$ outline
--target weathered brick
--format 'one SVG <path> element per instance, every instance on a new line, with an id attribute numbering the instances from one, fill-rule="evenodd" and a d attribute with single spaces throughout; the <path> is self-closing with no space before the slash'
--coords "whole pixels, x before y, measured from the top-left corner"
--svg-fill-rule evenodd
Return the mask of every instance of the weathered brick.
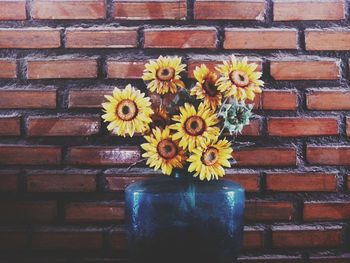
<path id="1" fill-rule="evenodd" d="M 311 110 L 350 110 L 350 92 L 346 90 L 311 90 L 307 95 L 307 101 L 306 99 L 307 108 Z"/>
<path id="2" fill-rule="evenodd" d="M 229 59 L 226 57 L 225 59 L 224 57 L 221 59 L 217 58 L 217 59 L 206 60 L 200 59 L 190 59 L 188 62 L 188 77 L 190 78 L 194 78 L 194 76 L 193 71 L 194 71 L 196 67 L 200 67 L 203 63 L 204 64 L 208 67 L 209 70 L 214 71 L 218 74 L 219 74 L 215 69 L 215 68 L 218 64 L 222 64 L 223 60 Z M 248 58 L 248 62 L 250 63 L 254 63 L 258 65 L 256 70 L 259 71 L 263 70 L 262 69 L 262 62 L 260 59 L 252 58 Z"/>
<path id="3" fill-rule="evenodd" d="M 58 58 L 59 59 L 51 58 L 53 59 L 33 60 L 27 60 L 27 79 L 60 79 L 93 78 L 97 78 L 97 60 L 93 58 L 66 58 L 68 59 Z"/>
<path id="4" fill-rule="evenodd" d="M 0 11 L 0 20 L 25 20 L 26 18 L 26 0 L 10 0 L 12 1 L 5 0 L 1 0 L 0 3 L 1 8 Z"/>
<path id="5" fill-rule="evenodd" d="M 18 136 L 21 134 L 20 127 L 20 117 L 2 116 L 0 114 L 0 136 Z"/>
<path id="6" fill-rule="evenodd" d="M 29 240 L 29 234 L 27 230 L 20 228 L 22 227 L 18 227 L 14 229 L 1 229 L 0 232 L 0 246 L 2 250 L 24 249 L 28 246 Z"/>
<path id="7" fill-rule="evenodd" d="M 263 228 L 255 227 L 246 227 L 244 228 L 243 243 L 243 248 L 246 249 L 259 249 L 263 248 L 264 244 L 264 230 Z"/>
<path id="8" fill-rule="evenodd" d="M 125 79 L 141 79 L 143 74 L 144 67 L 146 62 L 142 61 L 123 61 L 111 59 L 107 61 L 107 74 L 108 78 Z"/>
<path id="9" fill-rule="evenodd" d="M 50 28 L 0 28 L 0 48 L 11 48 L 9 49 L 18 48 L 38 49 L 47 48 L 57 48 L 61 46 L 60 29 Z"/>
<path id="10" fill-rule="evenodd" d="M 268 172 L 266 175 L 266 189 L 270 191 L 283 192 L 305 192 L 303 191 L 312 192 L 335 192 L 337 187 L 336 173 L 319 173 L 312 172 L 308 173 L 286 172 Z"/>
<path id="11" fill-rule="evenodd" d="M 61 163 L 61 147 L 57 146 L 42 146 L 18 145 L 0 144 L 0 164 L 5 165 L 57 165 Z"/>
<path id="12" fill-rule="evenodd" d="M 245 126 L 244 127 L 242 131 L 242 136 L 260 136 L 261 132 L 260 134 L 262 120 L 260 119 L 252 119 L 251 121 L 250 119 L 250 124 Z"/>
<path id="13" fill-rule="evenodd" d="M 343 0 L 314 1 L 313 0 L 305 1 L 291 0 L 287 1 L 283 0 L 273 0 L 273 7 L 274 21 L 285 21 L 312 20 L 340 20 L 345 18 L 345 9 Z"/>
<path id="14" fill-rule="evenodd" d="M 297 29 L 286 29 L 270 28 L 266 29 L 244 28 L 225 28 L 225 36 L 224 47 L 225 49 L 246 50 L 252 50 L 256 49 L 260 50 L 275 49 L 297 49 Z"/>
<path id="15" fill-rule="evenodd" d="M 308 162 L 308 163 L 312 164 L 323 165 L 349 165 L 350 163 L 350 147 L 348 146 L 338 145 L 327 146 L 329 145 L 320 146 L 308 145 L 307 147 L 306 154 L 306 158 Z"/>
<path id="16" fill-rule="evenodd" d="M 350 43 L 349 45 L 350 37 L 350 31 L 345 29 L 305 29 L 305 34 L 306 50 L 334 50 L 345 51 L 350 50 Z"/>
<path id="17" fill-rule="evenodd" d="M 343 220 L 350 220 L 350 202 L 346 201 L 325 201 L 327 202 L 318 201 L 316 202 L 304 202 L 303 209 L 303 218 L 305 222 L 312 221 L 322 221 Z"/>
<path id="18" fill-rule="evenodd" d="M 101 147 L 88 146 L 84 147 L 73 147 L 69 149 L 69 163 L 77 165 L 119 165 L 123 166 L 132 164 L 139 161 L 141 155 L 139 147 Z"/>
<path id="19" fill-rule="evenodd" d="M 112 249 L 117 250 L 125 250 L 127 247 L 127 240 L 125 231 L 122 229 L 115 229 L 111 231 L 110 236 L 110 240 Z"/>
<path id="20" fill-rule="evenodd" d="M 272 77 L 276 80 L 337 80 L 340 76 L 339 61 L 330 59 L 326 60 L 320 60 L 315 61 L 311 60 L 303 60 L 275 61 L 271 61 L 270 69 Z"/>
<path id="21" fill-rule="evenodd" d="M 62 116 L 43 116 L 34 116 L 28 118 L 27 121 L 28 136 L 86 136 L 93 135 L 99 133 L 101 124 L 101 120 L 99 116 L 70 116 L 66 117 Z"/>
<path id="22" fill-rule="evenodd" d="M 294 225 L 296 226 L 290 225 L 292 226 L 278 226 L 272 228 L 272 239 L 273 247 L 278 248 L 301 248 L 336 247 L 342 245 L 342 227 L 338 226 L 328 226 L 320 227 L 322 226 Z"/>
<path id="23" fill-rule="evenodd" d="M 101 103 L 105 100 L 104 95 L 111 94 L 112 90 L 113 89 L 107 90 L 103 89 L 99 90 L 83 89 L 79 90 L 73 89 L 69 91 L 68 103 L 69 103 L 68 107 L 71 108 L 101 108 Z"/>
<path id="24" fill-rule="evenodd" d="M 56 250 L 60 249 L 73 250 L 83 250 L 90 249 L 94 250 L 101 249 L 103 244 L 103 235 L 101 230 L 97 229 L 89 229 L 79 228 L 75 229 L 55 228 L 45 228 L 33 232 L 32 237 L 32 245 L 33 249 L 44 250 Z"/>
<path id="25" fill-rule="evenodd" d="M 17 73 L 16 71 L 17 69 L 16 62 L 15 60 L 7 59 L 0 59 L 0 78 L 7 78 L 12 79 L 17 77 Z"/>
<path id="26" fill-rule="evenodd" d="M 19 171 L 15 170 L 0 170 L 0 192 L 16 192 L 18 188 L 18 179 Z"/>
<path id="27" fill-rule="evenodd" d="M 75 20 L 82 19 L 101 19 L 105 18 L 106 14 L 106 1 L 102 0 L 72 0 L 68 1 L 64 0 L 54 0 L 56 1 L 48 0 L 34 0 L 32 6 L 32 17 L 35 19 L 71 19 Z"/>
<path id="28" fill-rule="evenodd" d="M 2 201 L 0 204 L 0 209 L 3 213 L 0 213 L 0 221 L 7 222 L 52 222 L 56 218 L 57 214 L 57 205 L 55 201 Z"/>
<path id="29" fill-rule="evenodd" d="M 151 1 L 138 1 L 129 0 L 125 1 L 119 1 L 113 3 L 113 18 L 117 19 L 136 20 L 165 20 L 163 19 L 172 20 L 181 20 L 186 19 L 187 11 L 187 4 L 186 0 L 177 0 L 157 2 Z"/>
<path id="30" fill-rule="evenodd" d="M 316 118 L 294 117 L 272 117 L 268 119 L 268 124 L 267 128 L 270 136 L 289 137 L 297 137 L 331 135 L 338 135 L 338 122 L 337 118 L 333 117 L 320 117 Z"/>
<path id="31" fill-rule="evenodd" d="M 298 102 L 297 93 L 295 90 L 264 90 L 260 97 L 260 101 L 256 103 L 258 108 L 266 110 L 296 110 L 298 106 Z"/>
<path id="32" fill-rule="evenodd" d="M 243 0 L 223 0 L 219 1 L 201 0 L 196 0 L 194 4 L 194 18 L 198 20 L 262 20 L 264 15 L 265 9 L 265 5 L 264 0 L 245 1 Z"/>
<path id="33" fill-rule="evenodd" d="M 296 152 L 295 148 L 291 147 L 284 147 L 280 148 L 274 147 L 261 147 L 259 148 L 250 148 L 242 149 L 238 150 L 233 153 L 233 157 L 237 162 L 238 166 L 296 166 Z"/>
<path id="34" fill-rule="evenodd" d="M 290 221 L 293 219 L 294 207 L 292 202 L 286 201 L 265 201 L 257 200 L 255 201 L 247 201 L 245 207 L 245 220 L 252 221 Z"/>
<path id="35" fill-rule="evenodd" d="M 240 173 L 236 172 L 233 170 L 227 170 L 226 172 L 225 179 L 227 180 L 231 180 L 239 184 L 244 187 L 245 191 L 250 192 L 255 192 L 259 191 L 260 183 L 259 184 L 260 179 L 258 173 Z"/>
<path id="36" fill-rule="evenodd" d="M 30 192 L 93 192 L 96 190 L 96 172 L 84 171 L 77 171 L 75 172 L 55 170 L 55 171 L 50 170 L 48 171 L 32 171 L 28 173 L 27 178 L 27 191 Z"/>
<path id="37" fill-rule="evenodd" d="M 208 48 L 212 49 L 216 48 L 217 40 L 217 34 L 216 29 L 212 27 L 204 28 L 199 27 L 197 28 L 163 28 L 145 29 L 144 34 L 144 48 L 180 48 L 184 49 L 193 48 Z"/>
<path id="38" fill-rule="evenodd" d="M 48 90 L 48 89 L 43 90 L 35 89 L 37 90 L 31 89 L 21 89 L 19 86 L 15 89 L 6 89 L 0 90 L 0 109 L 52 109 L 56 108 L 56 90 L 52 89 Z"/>
<path id="39" fill-rule="evenodd" d="M 65 208 L 65 220 L 69 222 L 113 222 L 117 221 L 124 220 L 124 204 L 118 203 L 112 203 L 114 204 L 106 203 L 70 203 Z"/>
<path id="40" fill-rule="evenodd" d="M 136 26 L 132 28 L 124 27 L 117 28 L 107 27 L 96 27 L 92 28 L 67 28 L 65 33 L 66 37 L 66 48 L 132 48 L 137 47 L 137 35 L 138 35 Z"/>

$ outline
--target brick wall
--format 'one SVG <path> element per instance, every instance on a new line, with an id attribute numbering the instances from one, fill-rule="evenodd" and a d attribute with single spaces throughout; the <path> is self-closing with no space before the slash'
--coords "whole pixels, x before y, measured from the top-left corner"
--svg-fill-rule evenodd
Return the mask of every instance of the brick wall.
<path id="1" fill-rule="evenodd" d="M 125 262 L 123 223 L 123 190 L 130 182 L 155 175 L 151 170 L 140 167 L 127 172 L 124 168 L 139 159 L 141 138 L 123 140 L 108 134 L 100 118 L 102 97 L 116 85 L 122 86 L 130 82 L 144 90 L 140 77 L 145 62 L 160 55 L 175 54 L 184 56 L 191 82 L 193 68 L 205 60 L 212 67 L 225 56 L 233 53 L 239 56 L 248 55 L 251 61 L 258 63 L 264 74 L 265 91 L 255 102 L 256 112 L 262 116 L 246 128 L 239 140 L 255 142 L 250 148 L 237 148 L 234 153 L 239 165 L 227 171 L 227 178 L 242 184 L 247 189 L 246 220 L 244 248 L 239 262 L 310 263 L 350 263 L 349 243 L 350 195 L 350 143 L 350 94 L 349 83 L 350 33 L 349 3 L 338 0 L 265 0 L 196 0 L 141 1 L 65 0 L 0 0 L 0 251 L 0 262 L 91 262 Z"/>

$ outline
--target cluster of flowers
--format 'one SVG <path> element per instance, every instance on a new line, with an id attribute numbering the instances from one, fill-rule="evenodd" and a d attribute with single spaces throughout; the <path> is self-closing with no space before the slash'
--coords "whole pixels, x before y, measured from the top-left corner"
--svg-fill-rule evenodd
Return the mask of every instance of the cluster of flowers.
<path id="1" fill-rule="evenodd" d="M 150 98 L 129 84 L 122 90 L 115 88 L 112 95 L 105 96 L 108 101 L 102 104 L 105 113 L 102 117 L 106 122 L 110 122 L 107 129 L 117 135 L 133 137 L 135 133 L 142 134 L 147 142 L 140 146 L 146 151 L 142 156 L 147 159 L 147 164 L 156 170 L 161 169 L 164 174 L 170 175 L 174 169 L 181 169 L 186 167 L 189 172 L 203 180 L 217 179 L 225 174 L 224 167 L 230 167 L 230 159 L 233 159 L 231 142 L 224 137 L 226 131 L 233 135 L 242 131 L 244 125 L 249 124 L 253 104 L 245 104 L 246 100 L 252 101 L 257 93 L 261 93 L 261 88 L 264 83 L 260 78 L 263 73 L 256 71 L 257 65 L 253 63 L 248 63 L 246 58 L 240 60 L 233 56 L 215 68 L 218 75 L 203 64 L 193 71 L 197 83 L 189 90 L 181 79 L 181 74 L 186 69 L 181 57 L 165 57 L 161 56 L 156 60 L 151 60 L 145 66 L 143 78 L 150 93 Z"/>

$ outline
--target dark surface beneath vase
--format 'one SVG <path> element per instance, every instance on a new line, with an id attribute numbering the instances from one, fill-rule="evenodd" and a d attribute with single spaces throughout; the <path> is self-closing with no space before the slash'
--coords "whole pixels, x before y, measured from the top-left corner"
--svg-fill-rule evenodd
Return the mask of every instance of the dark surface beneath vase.
<path id="1" fill-rule="evenodd" d="M 135 183 L 129 186 L 126 191 L 126 223 L 130 257 L 134 263 L 210 263 L 231 263 L 235 261 L 241 247 L 243 234 L 244 189 L 234 182 L 222 180 L 207 182 L 202 182 L 189 177 L 173 178 L 161 177 Z"/>

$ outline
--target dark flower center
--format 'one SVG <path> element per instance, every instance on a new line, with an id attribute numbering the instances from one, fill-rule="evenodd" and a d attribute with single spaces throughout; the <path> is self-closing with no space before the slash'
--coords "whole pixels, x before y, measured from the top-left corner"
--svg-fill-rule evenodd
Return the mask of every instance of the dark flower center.
<path id="1" fill-rule="evenodd" d="M 203 83 L 203 88 L 208 95 L 212 97 L 215 97 L 218 93 L 217 87 L 215 86 L 216 80 L 216 79 L 215 75 L 209 75 L 205 80 L 204 85 Z"/>
<path id="2" fill-rule="evenodd" d="M 206 129 L 206 125 L 204 120 L 201 117 L 197 116 L 191 116 L 185 121 L 184 128 L 187 134 L 191 135 L 192 136 L 197 136 L 203 134 L 203 133 Z"/>
<path id="3" fill-rule="evenodd" d="M 171 67 L 165 67 L 157 70 L 156 75 L 158 80 L 165 81 L 169 81 L 175 77 L 175 69 Z"/>
<path id="4" fill-rule="evenodd" d="M 160 156 L 165 159 L 171 159 L 175 157 L 178 153 L 178 146 L 172 140 L 168 139 L 163 139 L 165 140 L 160 141 L 157 146 L 157 151 Z"/>
<path id="5" fill-rule="evenodd" d="M 208 166 L 212 166 L 213 165 L 218 161 L 219 157 L 219 153 L 217 149 L 213 147 L 208 147 L 204 153 L 203 154 L 201 159 L 204 164 Z"/>
<path id="6" fill-rule="evenodd" d="M 245 87 L 249 85 L 249 78 L 245 72 L 237 70 L 230 73 L 230 78 L 231 82 L 237 86 L 241 87 Z"/>
<path id="7" fill-rule="evenodd" d="M 116 107 L 116 114 L 120 119 L 125 121 L 129 121 L 133 119 L 137 116 L 138 112 L 138 110 L 137 106 L 135 102 L 131 100 L 126 99 L 119 102 Z"/>

